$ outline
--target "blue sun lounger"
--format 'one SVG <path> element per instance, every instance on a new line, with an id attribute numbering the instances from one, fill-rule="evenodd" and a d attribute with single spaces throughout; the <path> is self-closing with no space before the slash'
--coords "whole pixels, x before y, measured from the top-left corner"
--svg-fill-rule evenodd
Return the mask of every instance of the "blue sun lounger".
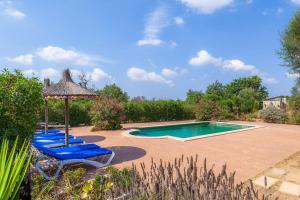
<path id="1" fill-rule="evenodd" d="M 61 147 L 65 145 L 65 141 L 64 139 L 56 140 L 48 140 L 44 139 L 46 140 L 35 140 L 33 141 L 33 145 L 36 147 L 41 146 L 50 148 Z M 75 145 L 82 144 L 85 142 L 82 139 L 78 138 L 74 138 L 72 139 L 73 138 L 69 139 L 69 144 L 71 145 Z"/>
<path id="2" fill-rule="evenodd" d="M 34 136 L 34 140 L 56 140 L 65 139 L 65 134 L 51 134 L 48 136 L 43 135 L 39 136 L 41 135 L 36 135 Z M 75 137 L 71 135 L 68 136 L 69 138 L 70 139 L 76 138 Z"/>
<path id="3" fill-rule="evenodd" d="M 111 150 L 104 148 L 102 148 L 94 144 L 83 144 L 77 146 L 58 148 L 49 148 L 41 146 L 35 146 L 39 151 L 45 155 L 49 156 L 56 159 L 58 162 L 58 167 L 56 171 L 55 172 L 54 176 L 51 177 L 44 172 L 41 165 L 37 162 L 36 167 L 39 172 L 48 180 L 50 180 L 53 178 L 58 177 L 64 165 L 68 164 L 81 163 L 89 164 L 98 168 L 104 167 L 110 164 L 115 155 L 115 153 Z M 98 162 L 93 160 L 88 159 L 93 158 L 101 156 L 105 156 L 107 155 L 111 155 L 105 163 Z"/>
<path id="4" fill-rule="evenodd" d="M 61 132 L 61 130 L 55 129 L 50 129 L 49 128 L 48 133 L 57 133 Z M 38 133 L 45 133 L 45 129 L 41 129 L 41 130 L 35 132 Z"/>
<path id="5" fill-rule="evenodd" d="M 47 133 L 49 134 L 41 133 L 36 133 L 35 132 L 34 137 L 47 137 L 58 136 L 65 135 L 65 133 L 59 132 L 57 133 Z"/>

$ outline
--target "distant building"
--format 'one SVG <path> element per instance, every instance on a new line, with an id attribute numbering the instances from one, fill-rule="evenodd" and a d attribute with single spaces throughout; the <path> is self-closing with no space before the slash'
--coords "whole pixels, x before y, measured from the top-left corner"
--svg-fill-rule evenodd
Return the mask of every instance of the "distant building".
<path id="1" fill-rule="evenodd" d="M 274 107 L 280 109 L 285 109 L 287 105 L 287 98 L 284 96 L 276 96 L 278 97 L 274 97 L 266 99 L 263 102 L 263 109 L 270 107 Z"/>

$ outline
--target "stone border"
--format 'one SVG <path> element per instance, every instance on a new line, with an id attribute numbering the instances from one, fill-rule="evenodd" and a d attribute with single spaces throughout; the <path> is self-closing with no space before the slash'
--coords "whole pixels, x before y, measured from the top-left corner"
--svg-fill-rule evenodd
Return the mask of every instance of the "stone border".
<path id="1" fill-rule="evenodd" d="M 151 126 L 139 127 L 142 128 L 146 128 L 157 127 L 166 126 L 179 125 L 190 124 L 199 123 L 212 122 L 224 124 L 240 125 L 249 126 L 253 126 L 251 127 L 237 130 L 221 132 L 207 135 L 197 136 L 186 138 L 181 138 L 173 136 L 164 136 L 152 137 L 142 136 L 132 135 L 131 132 L 138 131 L 140 130 L 138 129 L 131 129 L 123 132 L 122 134 L 127 137 L 137 138 L 141 138 L 146 139 L 144 138 L 155 139 L 166 139 L 168 138 L 180 141 L 188 141 L 193 140 L 210 137 L 213 137 L 227 134 L 239 132 L 266 127 L 264 126 L 258 125 L 254 125 L 246 124 L 222 122 L 214 121 L 203 121 L 199 122 L 182 123 L 170 124 L 166 124 Z"/>

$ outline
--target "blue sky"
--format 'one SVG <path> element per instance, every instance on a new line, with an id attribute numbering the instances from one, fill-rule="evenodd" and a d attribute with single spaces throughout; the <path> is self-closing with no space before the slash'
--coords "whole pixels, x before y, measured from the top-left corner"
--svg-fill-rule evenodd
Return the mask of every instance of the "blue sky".
<path id="1" fill-rule="evenodd" d="M 59 79 L 61 71 L 65 68 L 70 68 L 76 81 L 78 74 L 83 72 L 89 77 L 96 88 L 102 88 L 105 84 L 116 83 L 132 97 L 137 96 L 166 99 L 173 98 L 184 98 L 188 89 L 205 90 L 207 85 L 217 80 L 223 83 L 227 83 L 236 78 L 253 75 L 257 75 L 261 77 L 271 96 L 278 95 L 288 95 L 296 77 L 287 74 L 288 70 L 282 66 L 282 62 L 276 52 L 280 47 L 280 34 L 284 29 L 293 15 L 300 5 L 300 0 L 275 0 L 271 1 L 257 0 L 114 0 L 107 1 L 91 0 L 45 0 L 41 1 L 33 0 L 22 0 L 14 1 L 0 0 L 0 22 L 1 26 L 0 49 L 0 66 L 12 69 L 17 68 L 23 71 L 26 76 L 48 77 L 55 82 Z"/>

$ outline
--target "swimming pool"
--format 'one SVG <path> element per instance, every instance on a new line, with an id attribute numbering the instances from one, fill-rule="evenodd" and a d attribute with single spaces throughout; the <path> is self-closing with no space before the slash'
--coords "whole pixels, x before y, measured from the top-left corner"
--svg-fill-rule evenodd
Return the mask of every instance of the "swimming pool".
<path id="1" fill-rule="evenodd" d="M 136 129 L 131 130 L 126 132 L 128 136 L 148 138 L 171 138 L 186 141 L 184 140 L 189 140 L 219 135 L 226 134 L 239 131 L 252 129 L 260 126 L 248 125 L 238 124 L 218 122 L 194 122 L 196 123 L 181 124 L 167 125 L 161 126 L 147 127 Z"/>

